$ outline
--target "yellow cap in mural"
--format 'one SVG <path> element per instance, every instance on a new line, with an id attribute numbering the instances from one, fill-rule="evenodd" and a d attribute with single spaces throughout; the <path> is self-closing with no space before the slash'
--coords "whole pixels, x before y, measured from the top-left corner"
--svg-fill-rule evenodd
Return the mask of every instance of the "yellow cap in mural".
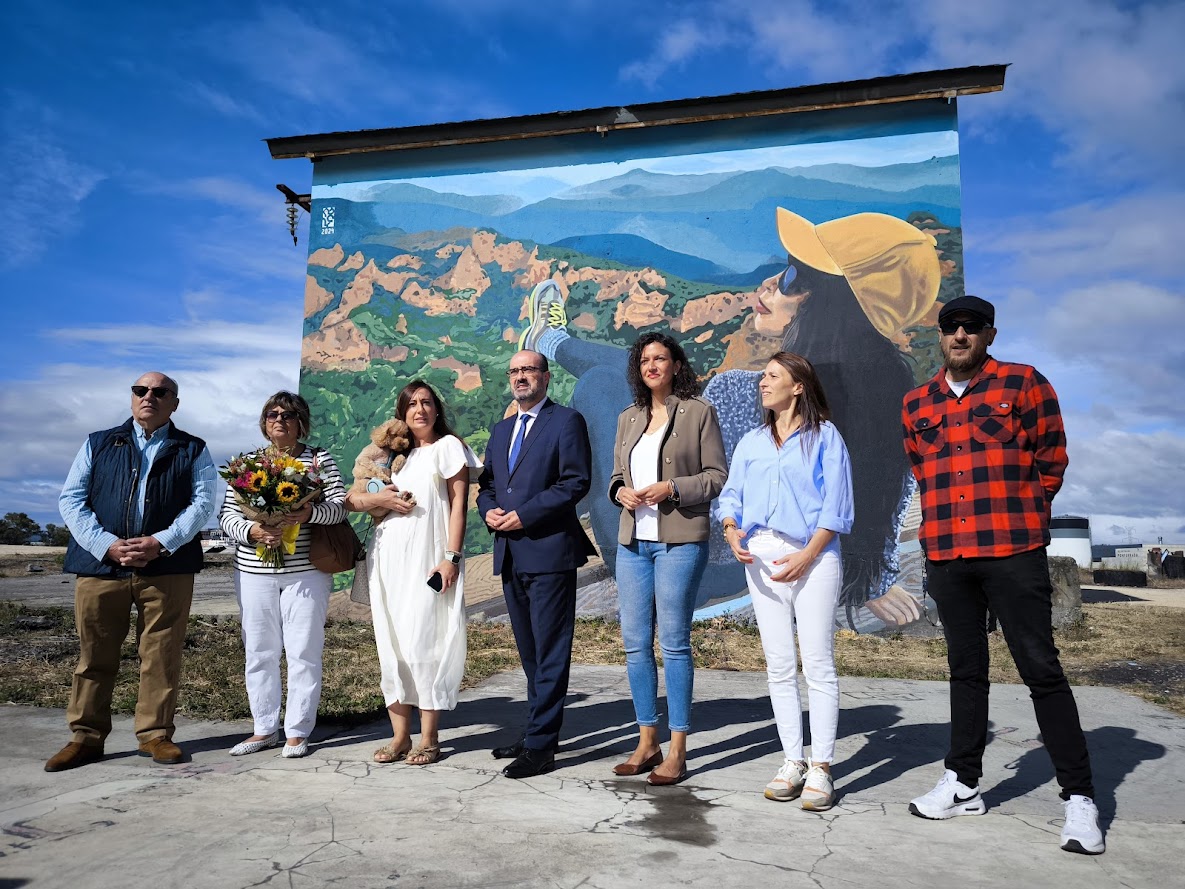
<path id="1" fill-rule="evenodd" d="M 855 214 L 815 225 L 801 216 L 779 207 L 777 213 L 779 236 L 785 248 L 795 259 L 822 272 L 844 276 L 869 320 L 882 335 L 891 338 L 905 328 L 917 323 L 936 301 L 941 275 L 935 239 L 907 222 L 885 214 L 869 212 Z"/>

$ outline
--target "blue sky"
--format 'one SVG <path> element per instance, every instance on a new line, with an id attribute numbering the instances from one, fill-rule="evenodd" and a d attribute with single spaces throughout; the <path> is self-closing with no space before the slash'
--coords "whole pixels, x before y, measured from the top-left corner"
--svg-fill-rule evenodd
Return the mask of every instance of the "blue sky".
<path id="1" fill-rule="evenodd" d="M 1185 202 L 1185 64 L 1179 45 L 1185 30 L 1185 4 L 1030 0 L 895 2 L 557 0 L 545 7 L 500 0 L 436 0 L 432 3 L 232 4 L 94 3 L 12 0 L 4 5 L 7 43 L 0 86 L 0 162 L 8 192 L 2 265 L 8 323 L 0 366 L 0 512 L 25 511 L 41 522 L 58 521 L 55 497 L 85 433 L 127 417 L 127 385 L 146 368 L 167 371 L 182 383 L 178 424 L 208 439 L 218 461 L 257 442 L 253 421 L 263 396 L 297 382 L 308 217 L 295 248 L 287 233 L 277 181 L 307 192 L 312 168 L 306 160 L 272 161 L 262 140 L 267 137 L 473 119 L 732 93 L 968 65 L 1010 63 L 1005 91 L 959 102 L 966 287 L 998 304 L 996 357 L 1036 364 L 1062 394 L 1072 463 L 1054 512 L 1091 515 L 1095 541 L 1185 539 L 1185 257 L 1177 236 Z"/>

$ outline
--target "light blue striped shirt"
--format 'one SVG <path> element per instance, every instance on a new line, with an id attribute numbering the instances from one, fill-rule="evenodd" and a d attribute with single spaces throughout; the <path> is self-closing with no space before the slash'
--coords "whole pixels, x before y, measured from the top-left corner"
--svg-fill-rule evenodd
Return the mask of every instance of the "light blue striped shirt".
<path id="1" fill-rule="evenodd" d="M 732 458 L 727 481 L 717 501 L 716 514 L 719 522 L 731 517 L 746 535 L 758 528 L 767 528 L 781 533 L 804 546 L 820 527 L 843 535 L 850 532 L 854 515 L 850 462 L 845 443 L 835 426 L 825 421 L 820 426 L 817 435 L 808 437 L 805 448 L 802 433 L 796 432 L 778 448 L 769 429 L 764 425 L 745 434 L 738 444 Z"/>
<path id="2" fill-rule="evenodd" d="M 105 559 L 108 548 L 120 538 L 102 527 L 87 503 L 92 458 L 89 436 L 75 457 L 59 499 L 59 510 L 75 541 L 99 560 Z M 174 552 L 198 534 L 214 514 L 218 476 L 208 448 L 204 448 L 193 465 L 191 501 L 168 528 L 151 534 L 165 549 Z M 133 423 L 133 439 L 140 455 L 139 481 L 132 519 L 132 528 L 140 528 L 151 466 L 168 436 L 171 421 L 148 436 L 138 423 Z"/>

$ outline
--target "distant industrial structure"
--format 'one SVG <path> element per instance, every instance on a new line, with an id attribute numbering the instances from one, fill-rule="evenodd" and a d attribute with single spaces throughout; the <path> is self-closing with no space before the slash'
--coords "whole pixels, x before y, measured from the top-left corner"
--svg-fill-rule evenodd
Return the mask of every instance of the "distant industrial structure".
<path id="1" fill-rule="evenodd" d="M 1050 522 L 1050 543 L 1046 553 L 1050 556 L 1057 556 L 1073 558 L 1080 568 L 1088 569 L 1092 568 L 1092 549 L 1090 523 L 1088 518 L 1079 516 L 1065 515 L 1052 518 Z"/>

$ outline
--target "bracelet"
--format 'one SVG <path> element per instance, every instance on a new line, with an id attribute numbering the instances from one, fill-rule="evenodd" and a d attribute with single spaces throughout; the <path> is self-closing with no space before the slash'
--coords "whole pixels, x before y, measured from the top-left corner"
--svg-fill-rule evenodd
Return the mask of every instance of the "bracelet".
<path id="1" fill-rule="evenodd" d="M 738 525 L 735 520 L 731 519 L 726 519 L 722 524 L 722 531 L 726 534 L 728 530 L 738 528 Z"/>

